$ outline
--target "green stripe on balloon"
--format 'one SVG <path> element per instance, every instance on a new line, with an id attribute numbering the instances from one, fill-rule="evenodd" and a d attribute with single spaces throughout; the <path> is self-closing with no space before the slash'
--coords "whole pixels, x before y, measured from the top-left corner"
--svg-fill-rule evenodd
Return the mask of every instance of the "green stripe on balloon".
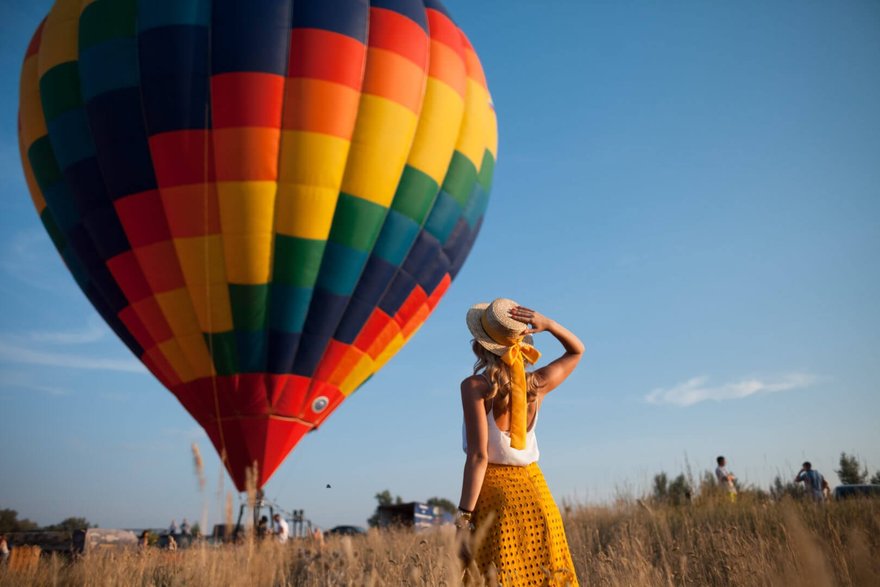
<path id="1" fill-rule="evenodd" d="M 396 211 L 414 220 L 420 226 L 429 212 L 439 189 L 437 182 L 427 174 L 407 164 L 401 177 L 391 208 Z"/>
<path id="2" fill-rule="evenodd" d="M 137 6 L 134 0 L 98 0 L 88 5 L 84 10 L 79 22 L 79 36 L 78 40 L 80 51 L 112 39 L 134 37 L 136 33 L 136 24 Z"/>
<path id="3" fill-rule="evenodd" d="M 305 288 L 310 288 L 314 286 L 319 272 L 324 250 L 326 246 L 326 241 L 300 238 L 277 234 L 275 240 L 274 261 L 272 281 L 277 284 L 282 284 Z"/>
<path id="4" fill-rule="evenodd" d="M 449 168 L 445 177 L 442 189 L 449 194 L 459 203 L 462 208 L 466 206 L 473 185 L 477 178 L 477 170 L 471 161 L 457 150 L 453 155 Z"/>
<path id="5" fill-rule="evenodd" d="M 83 103 L 81 97 L 78 65 L 77 61 L 69 61 L 56 66 L 45 73 L 40 79 L 40 91 L 44 117 L 47 122 L 51 122 L 59 115 L 72 109 L 82 107 Z"/>
<path id="6" fill-rule="evenodd" d="M 336 208 L 329 240 L 356 250 L 368 253 L 372 248 L 378 236 L 388 209 L 371 202 L 341 192 Z"/>
<path id="7" fill-rule="evenodd" d="M 232 375 L 238 372 L 237 352 L 234 332 L 229 331 L 218 333 L 204 333 L 205 341 L 212 355 L 213 361 L 217 374 L 221 376 Z"/>

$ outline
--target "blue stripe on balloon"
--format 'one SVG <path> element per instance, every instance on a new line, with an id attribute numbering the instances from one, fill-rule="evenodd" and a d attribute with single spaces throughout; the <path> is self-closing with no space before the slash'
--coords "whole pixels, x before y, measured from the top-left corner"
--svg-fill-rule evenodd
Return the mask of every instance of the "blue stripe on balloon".
<path id="1" fill-rule="evenodd" d="M 270 303 L 268 324 L 270 328 L 281 331 L 294 332 L 302 332 L 313 291 L 311 288 L 298 287 L 279 283 L 272 283 L 270 291 Z"/>
<path id="2" fill-rule="evenodd" d="M 137 45 L 134 37 L 113 39 L 88 48 L 81 52 L 78 61 L 82 94 L 84 101 L 88 101 L 100 94 L 113 90 L 138 86 L 138 69 L 131 66 L 137 63 Z"/>
<path id="3" fill-rule="evenodd" d="M 211 44 L 212 56 L 211 65 L 213 74 L 236 72 L 261 72 L 285 75 L 287 71 L 291 16 L 291 0 L 262 0 L 245 4 L 238 0 L 214 0 L 212 17 Z"/>
<path id="4" fill-rule="evenodd" d="M 361 329 L 368 319 L 372 310 L 381 298 L 398 269 L 398 265 L 393 265 L 372 254 L 363 272 L 354 293 L 334 336 L 338 340 L 345 343 L 352 343 Z"/>
<path id="5" fill-rule="evenodd" d="M 207 27 L 211 19 L 211 0 L 139 0 L 138 5 L 137 20 L 138 30 L 142 31 L 172 25 L 198 25 Z"/>
<path id="6" fill-rule="evenodd" d="M 391 10 L 407 17 L 413 21 L 426 31 L 428 27 L 424 3 L 420 0 L 371 0 L 371 7 Z"/>
<path id="7" fill-rule="evenodd" d="M 453 20 L 450 14 L 443 4 L 437 0 L 423 0 L 424 5 L 426 9 L 432 9 L 437 11 L 441 13 L 451 20 Z"/>
<path id="8" fill-rule="evenodd" d="M 55 183 L 47 188 L 43 188 L 43 195 L 55 221 L 60 230 L 67 236 L 72 230 L 75 225 L 79 222 L 80 218 L 72 193 L 65 182 L 60 181 Z"/>
<path id="9" fill-rule="evenodd" d="M 312 28 L 325 30 L 349 36 L 365 44 L 367 39 L 369 1 L 365 0 L 306 0 L 304 1 L 294 1 L 292 25 L 295 28 Z"/>
<path id="10" fill-rule="evenodd" d="M 48 131 L 52 146 L 59 168 L 63 169 L 78 161 L 85 159 L 94 155 L 95 151 L 94 144 L 91 137 L 87 119 L 84 109 L 80 108 L 74 108 L 59 115 L 47 124 Z"/>
<path id="11" fill-rule="evenodd" d="M 419 232 L 419 224 L 407 216 L 391 209 L 388 213 L 372 253 L 381 258 L 391 265 L 398 266 L 402 263 L 409 249 Z"/>
<path id="12" fill-rule="evenodd" d="M 268 335 L 268 340 L 267 371 L 275 374 L 288 373 L 293 371 L 294 358 L 299 345 L 302 334 L 298 332 L 279 331 L 270 329 Z"/>
<path id="13" fill-rule="evenodd" d="M 441 191 L 435 201 L 435 203 L 426 223 L 424 230 L 432 234 L 437 240 L 441 242 L 445 241 L 463 211 L 457 201 L 445 191 Z"/>
<path id="14" fill-rule="evenodd" d="M 317 282 L 315 287 L 325 289 L 334 294 L 348 296 L 353 292 L 360 276 L 368 255 L 366 252 L 357 250 L 333 241 L 327 241 L 325 252 Z"/>
<path id="15" fill-rule="evenodd" d="M 243 373 L 258 373 L 264 371 L 267 360 L 267 347 L 266 332 L 262 330 L 256 331 L 250 331 L 236 330 L 235 335 L 238 366 L 239 371 Z"/>
<path id="16" fill-rule="evenodd" d="M 181 26 L 152 29 L 139 35 L 139 63 L 144 110 L 149 122 L 149 132 L 151 136 L 165 131 L 208 128 L 210 122 L 208 70 L 208 32 L 206 27 Z"/>

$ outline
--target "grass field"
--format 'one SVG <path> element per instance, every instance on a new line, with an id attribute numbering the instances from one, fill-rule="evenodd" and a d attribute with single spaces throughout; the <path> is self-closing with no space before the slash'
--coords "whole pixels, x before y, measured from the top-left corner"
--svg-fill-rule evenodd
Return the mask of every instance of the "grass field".
<path id="1" fill-rule="evenodd" d="M 751 500 L 746 497 L 733 505 L 721 499 L 704 499 L 684 506 L 658 505 L 633 500 L 606 507 L 565 506 L 563 510 L 571 549 L 581 585 L 638 586 L 687 585 L 781 585 L 814 586 L 833 585 L 880 586 L 880 500 L 859 500 L 818 506 L 808 502 Z M 34 564 L 0 570 L 0 587 L 73 585 L 128 586 L 227 585 L 232 586 L 459 585 L 462 572 L 456 554 L 455 534 L 448 527 L 431 532 L 386 531 L 372 532 L 366 537 L 328 539 L 322 550 L 310 541 L 298 540 L 285 544 L 247 542 L 239 546 L 208 547 L 172 552 L 150 549 L 144 552 L 92 554 L 73 564 L 59 557 L 43 557 Z"/>

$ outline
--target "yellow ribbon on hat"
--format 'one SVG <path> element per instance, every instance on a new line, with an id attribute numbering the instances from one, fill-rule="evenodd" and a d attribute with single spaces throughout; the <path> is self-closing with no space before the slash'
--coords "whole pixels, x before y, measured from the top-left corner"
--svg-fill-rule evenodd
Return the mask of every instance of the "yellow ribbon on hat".
<path id="1" fill-rule="evenodd" d="M 526 445 L 528 403 L 527 398 L 527 383 L 525 369 L 525 360 L 533 364 L 537 362 L 541 355 L 536 348 L 522 341 L 522 337 L 510 338 L 500 333 L 489 324 L 484 313 L 481 317 L 482 325 L 487 334 L 497 343 L 508 346 L 507 350 L 501 357 L 502 361 L 511 367 L 510 412 L 510 424 L 511 448 L 520 450 L 525 449 Z"/>

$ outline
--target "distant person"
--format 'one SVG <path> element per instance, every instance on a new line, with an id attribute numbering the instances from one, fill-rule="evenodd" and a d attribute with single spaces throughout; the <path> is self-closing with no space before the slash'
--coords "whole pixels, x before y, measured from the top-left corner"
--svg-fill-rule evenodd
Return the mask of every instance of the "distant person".
<path id="1" fill-rule="evenodd" d="M 264 539 L 269 533 L 268 520 L 267 516 L 263 515 L 258 522 L 256 528 L 256 534 L 259 539 Z"/>
<path id="2" fill-rule="evenodd" d="M 718 456 L 716 460 L 717 464 L 715 471 L 715 476 L 720 487 L 726 489 L 731 502 L 736 502 L 737 490 L 735 484 L 736 477 L 726 469 L 726 458 L 723 456 Z"/>
<path id="3" fill-rule="evenodd" d="M 274 529 L 276 537 L 279 543 L 286 543 L 289 537 L 289 527 L 287 523 L 280 514 L 275 514 L 273 518 L 274 522 Z"/>
<path id="4" fill-rule="evenodd" d="M 172 519 L 171 523 L 169 527 L 168 532 L 170 535 L 174 535 L 178 534 L 179 530 L 177 525 L 176 520 Z"/>
<path id="5" fill-rule="evenodd" d="M 323 532 L 320 527 L 315 526 L 309 533 L 310 537 L 315 544 L 319 550 L 324 548 L 324 537 Z"/>
<path id="6" fill-rule="evenodd" d="M 466 453 L 461 494 L 455 525 L 464 537 L 462 557 L 467 566 L 474 564 L 482 575 L 492 575 L 494 566 L 498 583 L 507 586 L 543 584 L 577 586 L 578 582 L 559 510 L 551 494 L 538 464 L 539 454 L 535 431 L 537 420 L 544 401 L 573 371 L 583 355 L 584 346 L 577 336 L 560 324 L 509 299 L 500 298 L 488 303 L 476 304 L 467 313 L 466 322 L 472 336 L 471 347 L 476 360 L 472 375 L 463 380 L 460 387 L 464 422 L 464 449 Z M 563 353 L 545 366 L 527 373 L 526 366 L 535 364 L 541 358 L 530 335 L 548 331 L 563 346 Z M 484 536 L 473 553 L 468 550 L 471 529 L 478 536 Z"/>
<path id="7" fill-rule="evenodd" d="M 138 545 L 141 550 L 146 550 L 149 545 L 149 531 L 144 529 L 139 539 Z"/>
<path id="8" fill-rule="evenodd" d="M 822 474 L 813 469 L 810 461 L 805 461 L 795 479 L 795 483 L 803 482 L 808 495 L 813 498 L 816 502 L 822 502 L 824 499 L 824 493 L 823 489 L 827 484 Z"/>
<path id="9" fill-rule="evenodd" d="M 177 544 L 176 540 L 174 536 L 169 534 L 168 538 L 167 549 L 171 551 L 176 551 L 177 549 Z"/>
<path id="10" fill-rule="evenodd" d="M 180 529 L 181 534 L 185 536 L 191 536 L 192 531 L 189 523 L 188 522 L 187 518 L 184 518 L 181 524 Z"/>
<path id="11" fill-rule="evenodd" d="M 8 561 L 10 554 L 10 550 L 8 544 L 7 538 L 4 534 L 0 534 L 0 565 L 4 564 Z"/>

